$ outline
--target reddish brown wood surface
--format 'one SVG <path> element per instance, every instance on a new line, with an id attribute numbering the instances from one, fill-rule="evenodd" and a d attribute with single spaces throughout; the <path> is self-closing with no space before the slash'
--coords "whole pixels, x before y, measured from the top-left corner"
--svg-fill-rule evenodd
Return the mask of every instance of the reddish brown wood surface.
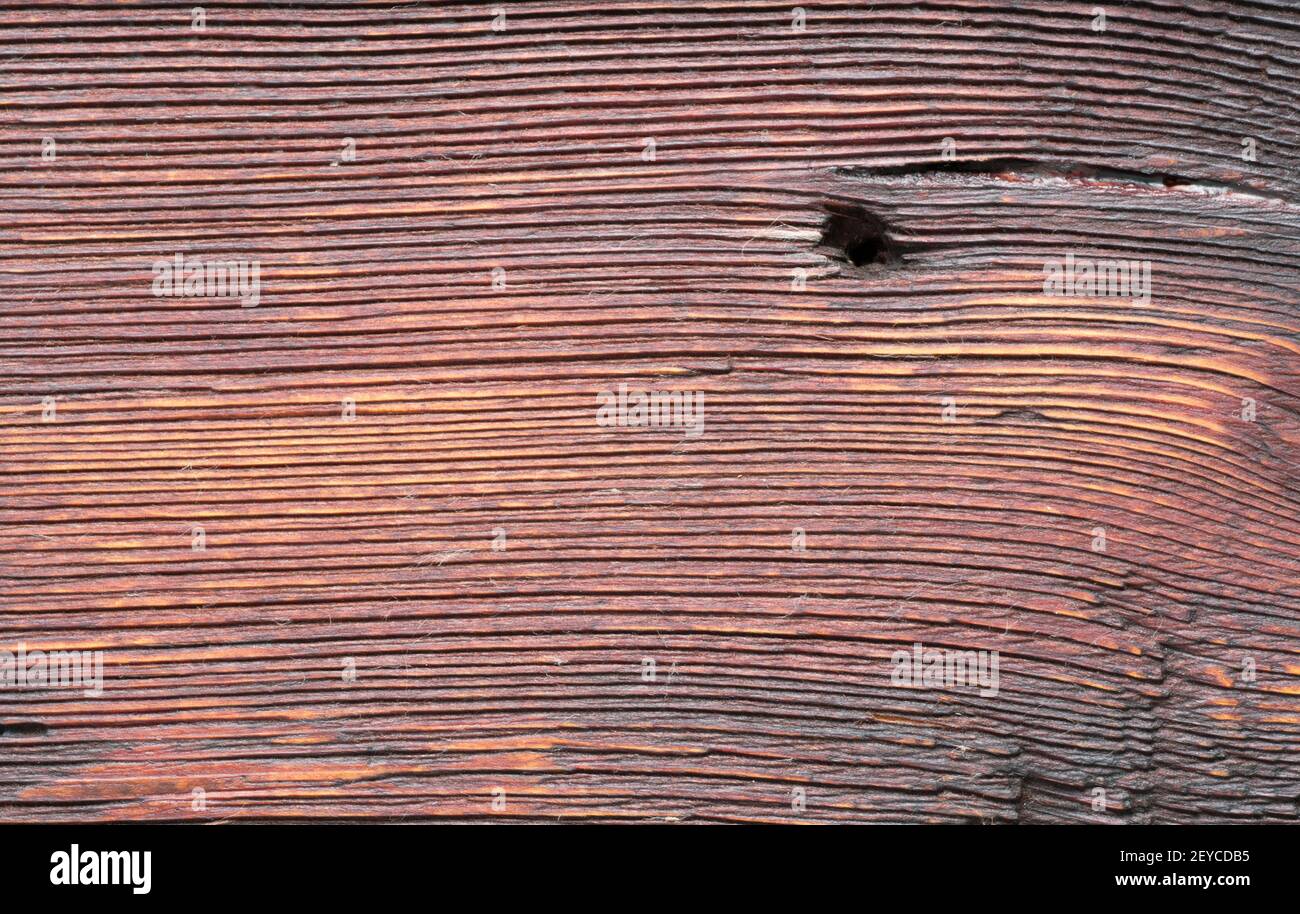
<path id="1" fill-rule="evenodd" d="M 432 818 L 461 820 L 991 822 L 1297 821 L 1300 798 L 1300 134 L 1300 9 L 1290 2 L 1108 4 L 1103 32 L 1088 5 L 1036 2 L 812 4 L 749 2 L 633 4 L 542 2 L 481 6 L 383 2 L 207 5 L 201 31 L 182 6 L 75 1 L 0 5 L 0 648 L 103 651 L 105 692 L 0 688 L 0 820 L 15 821 Z M 260 262 L 260 302 L 154 296 L 152 263 L 175 255 Z M 999 693 L 896 686 L 890 658 L 914 645 L 999 652 Z M 598 395 L 619 386 L 704 393 L 704 431 L 599 426 Z M 1045 292 L 1044 264 L 1067 256 L 1150 261 L 1151 301 Z"/>

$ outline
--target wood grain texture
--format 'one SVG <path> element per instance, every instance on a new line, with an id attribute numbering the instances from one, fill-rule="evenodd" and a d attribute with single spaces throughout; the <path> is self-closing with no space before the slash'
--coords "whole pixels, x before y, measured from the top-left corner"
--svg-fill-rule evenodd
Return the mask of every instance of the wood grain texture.
<path id="1" fill-rule="evenodd" d="M 1300 814 L 1300 80 L 1300 10 L 1294 2 L 1108 4 L 1105 32 L 1084 3 L 808 3 L 802 32 L 786 2 L 530 3 L 493 6 L 382 2 L 208 5 L 200 32 L 186 4 L 0 2 L 0 647 L 104 651 L 105 693 L 0 689 L 0 819 L 18 821 L 429 818 L 472 821 L 1295 822 Z M 152 263 L 175 255 L 260 262 L 260 303 L 152 296 Z M 916 644 L 999 653 L 999 694 L 892 685 L 891 656 Z M 618 386 L 704 392 L 704 433 L 597 425 L 598 393 Z M 1152 300 L 1044 293 L 1044 263 L 1067 256 L 1149 260 Z M 880 227 L 881 262 L 855 265 L 826 229 L 835 212 Z"/>

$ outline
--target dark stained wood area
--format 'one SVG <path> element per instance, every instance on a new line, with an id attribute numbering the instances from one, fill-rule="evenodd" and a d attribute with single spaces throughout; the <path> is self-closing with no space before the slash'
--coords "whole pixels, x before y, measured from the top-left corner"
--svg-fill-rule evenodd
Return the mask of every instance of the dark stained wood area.
<path id="1" fill-rule="evenodd" d="M 0 687 L 0 821 L 391 819 L 676 822 L 1298 822 L 1300 789 L 1300 4 L 1179 0 L 1093 5 L 1026 0 L 917 2 L 419 3 L 155 3 L 4 1 L 0 14 L 0 650 L 102 652 L 103 687 Z M 207 283 L 195 294 L 157 295 L 158 266 L 182 262 L 257 264 L 256 303 Z M 598 412 L 620 389 L 692 396 L 699 421 L 612 426 Z M 997 688 L 897 679 L 913 648 L 998 662 Z M 1149 268 L 1149 295 L 1082 281 L 1086 265 Z"/>

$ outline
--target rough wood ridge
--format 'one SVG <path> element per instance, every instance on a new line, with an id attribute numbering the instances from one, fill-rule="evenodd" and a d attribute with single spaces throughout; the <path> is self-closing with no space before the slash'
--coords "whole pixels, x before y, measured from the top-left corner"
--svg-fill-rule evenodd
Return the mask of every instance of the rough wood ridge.
<path id="1" fill-rule="evenodd" d="M 1103 5 L 977 0 L 925 3 L 664 2 L 167 4 L 0 1 L 0 650 L 0 821 L 410 818 L 479 821 L 1118 822 L 1297 821 L 1300 811 L 1300 10 L 1294 2 L 1144 2 Z M 31 652 L 102 661 L 102 688 L 41 683 Z"/>

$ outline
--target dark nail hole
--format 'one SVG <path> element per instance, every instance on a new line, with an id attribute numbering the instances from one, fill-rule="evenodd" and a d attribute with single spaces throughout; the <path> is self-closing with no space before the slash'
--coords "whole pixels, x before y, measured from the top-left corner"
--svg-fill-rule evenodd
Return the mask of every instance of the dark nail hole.
<path id="1" fill-rule="evenodd" d="M 18 736 L 22 735 L 33 736 L 45 736 L 48 732 L 48 727 L 38 722 L 12 722 L 8 723 L 0 723 L 0 736 Z"/>
<path id="2" fill-rule="evenodd" d="M 820 247 L 830 256 L 858 267 L 893 264 L 900 260 L 899 247 L 890 235 L 888 227 L 883 220 L 859 206 L 841 203 L 827 203 L 828 215 L 823 225 Z"/>

